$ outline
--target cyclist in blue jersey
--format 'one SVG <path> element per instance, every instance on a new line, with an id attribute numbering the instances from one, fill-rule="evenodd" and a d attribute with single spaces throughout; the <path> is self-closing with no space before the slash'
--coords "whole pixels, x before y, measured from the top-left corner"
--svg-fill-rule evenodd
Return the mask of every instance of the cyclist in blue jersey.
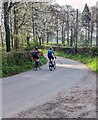
<path id="1" fill-rule="evenodd" d="M 52 48 L 50 47 L 48 51 L 48 57 L 51 62 L 51 58 L 53 61 L 54 57 L 54 53 Z"/>

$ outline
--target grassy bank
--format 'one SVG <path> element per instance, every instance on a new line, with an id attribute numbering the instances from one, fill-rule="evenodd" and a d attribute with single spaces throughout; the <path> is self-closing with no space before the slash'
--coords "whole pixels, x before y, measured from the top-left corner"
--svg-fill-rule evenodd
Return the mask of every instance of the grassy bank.
<path id="1" fill-rule="evenodd" d="M 18 52 L 13 52 L 8 55 L 5 53 L 2 54 L 2 76 L 0 77 L 5 77 L 10 76 L 21 73 L 22 72 L 24 72 L 30 70 L 34 68 L 34 62 L 30 57 L 27 52 L 20 53 Z M 43 66 L 45 63 L 47 63 L 47 60 L 44 56 L 43 54 L 40 58 L 40 61 Z"/>
<path id="2" fill-rule="evenodd" d="M 56 52 L 56 55 L 59 56 L 67 58 L 76 60 L 85 64 L 91 69 L 95 72 L 98 73 L 98 64 L 97 66 L 98 57 L 93 57 L 90 55 L 82 55 L 76 54 L 78 55 L 65 54 L 61 52 Z"/>

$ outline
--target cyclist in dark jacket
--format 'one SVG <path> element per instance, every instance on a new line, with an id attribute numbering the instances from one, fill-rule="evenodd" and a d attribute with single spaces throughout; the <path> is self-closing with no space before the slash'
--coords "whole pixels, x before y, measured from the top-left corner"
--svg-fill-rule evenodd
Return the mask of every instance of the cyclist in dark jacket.
<path id="1" fill-rule="evenodd" d="M 37 54 L 39 54 L 38 47 L 34 47 L 36 48 L 32 51 L 32 56 L 34 60 L 38 60 L 39 59 L 39 55 Z"/>

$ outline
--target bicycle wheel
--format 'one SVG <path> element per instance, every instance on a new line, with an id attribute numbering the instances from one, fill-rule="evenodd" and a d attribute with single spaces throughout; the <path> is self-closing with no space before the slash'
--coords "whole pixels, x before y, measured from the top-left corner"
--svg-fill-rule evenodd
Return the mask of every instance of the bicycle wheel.
<path id="1" fill-rule="evenodd" d="M 49 62 L 49 70 L 52 71 L 52 64 L 53 63 Z"/>

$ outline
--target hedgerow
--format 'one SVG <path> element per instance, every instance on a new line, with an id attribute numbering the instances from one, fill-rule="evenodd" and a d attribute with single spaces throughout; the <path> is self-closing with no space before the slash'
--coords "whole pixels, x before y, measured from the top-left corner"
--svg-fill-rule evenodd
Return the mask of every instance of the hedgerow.
<path id="1" fill-rule="evenodd" d="M 2 53 L 2 77 L 4 77 L 14 75 L 28 70 L 33 69 L 34 65 L 34 62 L 30 56 L 29 52 L 17 52 L 13 51 L 15 52 L 11 52 L 7 54 L 6 53 Z M 40 58 L 41 63 L 42 65 L 46 63 L 47 62 L 46 58 L 42 55 Z"/>

